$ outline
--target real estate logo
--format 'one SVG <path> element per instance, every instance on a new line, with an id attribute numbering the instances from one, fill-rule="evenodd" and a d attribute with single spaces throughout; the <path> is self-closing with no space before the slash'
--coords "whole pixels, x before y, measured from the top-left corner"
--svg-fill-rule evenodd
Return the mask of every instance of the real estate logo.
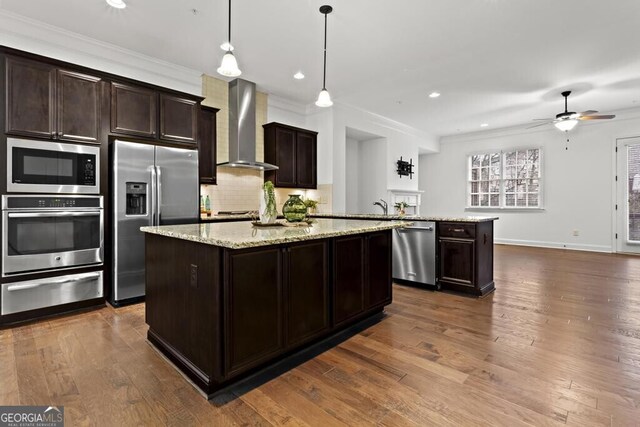
<path id="1" fill-rule="evenodd" d="M 0 427 L 64 427 L 64 406 L 0 406 Z"/>

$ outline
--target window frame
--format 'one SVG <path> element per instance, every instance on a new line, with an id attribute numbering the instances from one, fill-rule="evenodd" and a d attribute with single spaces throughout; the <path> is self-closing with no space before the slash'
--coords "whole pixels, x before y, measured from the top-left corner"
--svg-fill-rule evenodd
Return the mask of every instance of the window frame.
<path id="1" fill-rule="evenodd" d="M 543 147 L 539 146 L 526 145 L 526 146 L 511 147 L 506 149 L 490 149 L 471 152 L 466 155 L 466 206 L 465 210 L 472 211 L 502 211 L 506 210 L 513 211 L 533 211 L 545 209 L 544 200 L 544 184 L 546 172 L 544 166 L 544 151 Z M 537 149 L 539 154 L 538 165 L 538 206 L 506 206 L 506 200 L 505 183 L 506 179 L 505 169 L 506 165 L 505 158 L 507 153 L 533 149 Z M 471 202 L 472 196 L 472 156 L 477 155 L 490 155 L 500 153 L 499 206 L 472 206 Z M 473 193 L 476 194 L 484 194 L 482 193 Z M 489 182 L 491 180 L 489 175 Z"/>

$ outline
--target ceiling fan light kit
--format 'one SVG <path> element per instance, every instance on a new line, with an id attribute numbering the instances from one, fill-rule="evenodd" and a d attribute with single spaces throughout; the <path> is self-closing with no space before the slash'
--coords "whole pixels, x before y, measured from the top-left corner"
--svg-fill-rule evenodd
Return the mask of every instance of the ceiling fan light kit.
<path id="1" fill-rule="evenodd" d="M 555 119 L 535 119 L 538 120 L 542 120 L 545 122 L 539 124 L 528 127 L 528 128 L 532 128 L 549 124 L 553 124 L 558 129 L 565 132 L 569 132 L 577 125 L 579 121 L 594 120 L 606 120 L 615 118 L 615 115 L 597 115 L 595 110 L 588 110 L 581 113 L 571 112 L 568 111 L 568 97 L 571 93 L 571 91 L 565 91 L 560 94 L 564 97 L 565 107 L 564 112 L 557 114 Z"/>
<path id="2" fill-rule="evenodd" d="M 106 0 L 107 4 L 111 6 L 112 7 L 119 9 L 123 9 L 126 8 L 126 2 L 125 4 L 124 0 Z"/>
<path id="3" fill-rule="evenodd" d="M 559 121 L 554 123 L 554 126 L 558 129 L 566 132 L 570 131 L 578 124 L 578 120 L 576 119 L 570 118 L 568 119 L 561 120 Z"/>
<path id="4" fill-rule="evenodd" d="M 218 73 L 224 76 L 229 77 L 237 77 L 241 75 L 241 70 L 239 69 L 237 61 L 235 57 L 232 52 L 233 48 L 231 44 L 231 0 L 229 0 L 228 21 L 228 40 L 226 43 L 228 49 L 222 59 L 221 66 L 217 70 Z"/>
<path id="5" fill-rule="evenodd" d="M 321 107 L 329 107 L 333 105 L 330 95 L 326 88 L 326 63 L 327 41 L 327 15 L 332 12 L 333 8 L 328 5 L 322 5 L 319 10 L 324 16 L 324 52 L 323 85 L 322 89 L 320 92 L 317 100 L 315 103 L 316 106 Z"/>

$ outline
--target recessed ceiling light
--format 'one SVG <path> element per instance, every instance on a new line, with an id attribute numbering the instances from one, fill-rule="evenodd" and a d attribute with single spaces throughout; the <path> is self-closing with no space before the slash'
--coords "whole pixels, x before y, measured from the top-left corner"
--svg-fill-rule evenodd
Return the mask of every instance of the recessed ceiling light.
<path id="1" fill-rule="evenodd" d="M 220 45 L 221 50 L 226 51 L 233 51 L 234 49 L 234 47 L 227 41 L 226 41 Z"/>
<path id="2" fill-rule="evenodd" d="M 484 127 L 482 128 L 487 127 L 490 125 L 486 123 L 484 123 L 480 125 L 480 127 Z"/>
<path id="3" fill-rule="evenodd" d="M 302 71 L 299 71 L 295 73 L 293 77 L 295 78 L 293 79 L 301 80 L 305 78 L 305 76 Z"/>
<path id="4" fill-rule="evenodd" d="M 124 0 L 106 0 L 107 4 L 108 4 L 113 7 L 118 9 L 122 9 L 126 7 L 126 2 L 125 4 Z"/>
<path id="5" fill-rule="evenodd" d="M 440 96 L 441 94 L 438 92 L 433 92 L 429 94 L 429 97 L 432 98 L 436 98 Z"/>

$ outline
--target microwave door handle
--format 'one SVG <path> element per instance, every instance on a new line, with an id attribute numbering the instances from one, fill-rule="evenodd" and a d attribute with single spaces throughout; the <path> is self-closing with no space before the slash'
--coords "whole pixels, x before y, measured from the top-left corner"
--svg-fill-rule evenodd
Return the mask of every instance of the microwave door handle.
<path id="1" fill-rule="evenodd" d="M 89 212 L 44 212 L 22 213 L 8 213 L 8 218 L 31 218 L 54 217 L 72 217 L 95 216 L 99 216 L 101 212 L 97 211 L 93 211 Z"/>
<path id="2" fill-rule="evenodd" d="M 150 226 L 158 225 L 156 221 L 156 198 L 157 176 L 155 166 L 150 166 L 149 169 L 151 177 L 150 180 L 151 187 L 150 196 L 147 202 L 150 206 L 151 210 L 150 221 Z"/>
<path id="3" fill-rule="evenodd" d="M 160 167 L 156 165 L 157 175 L 157 196 L 156 200 L 157 204 L 157 225 L 161 225 L 162 203 L 162 172 Z"/>

